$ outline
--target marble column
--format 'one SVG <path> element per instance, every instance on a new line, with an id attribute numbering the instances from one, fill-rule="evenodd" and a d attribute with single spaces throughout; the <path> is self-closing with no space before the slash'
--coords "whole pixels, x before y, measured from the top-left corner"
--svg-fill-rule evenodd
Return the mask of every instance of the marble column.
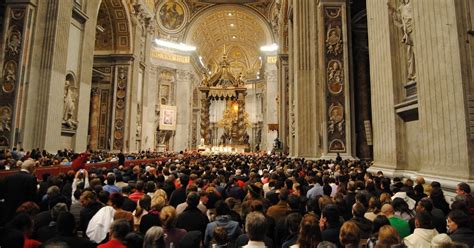
<path id="1" fill-rule="evenodd" d="M 289 113 L 290 109 L 289 94 L 289 75 L 288 54 L 279 54 L 277 63 L 278 71 L 278 114 L 279 134 L 279 138 L 282 143 L 284 152 L 288 152 L 289 146 L 290 132 Z"/>
<path id="2" fill-rule="evenodd" d="M 315 9 L 316 11 L 315 1 L 305 0 L 292 1 L 292 26 L 289 31 L 291 35 L 290 48 L 289 54 L 292 54 L 290 61 L 292 64 L 290 81 L 293 82 L 290 88 L 292 95 L 290 99 L 291 108 L 290 113 L 291 118 L 290 125 L 291 132 L 294 137 L 290 151 L 291 156 L 312 158 L 321 156 L 321 150 L 319 144 L 319 140 L 320 120 L 318 119 L 320 114 L 320 109 L 318 90 L 318 83 L 316 79 L 317 63 L 317 44 L 313 41 L 317 39 L 316 30 Z"/>
<path id="3" fill-rule="evenodd" d="M 176 134 L 174 142 L 174 151 L 184 151 L 185 149 L 189 149 L 190 145 L 191 137 L 190 132 L 192 112 L 192 86 L 193 76 L 189 71 L 185 70 L 178 70 L 177 72 L 176 95 L 178 100 L 176 102 L 177 112 L 177 119 Z"/>

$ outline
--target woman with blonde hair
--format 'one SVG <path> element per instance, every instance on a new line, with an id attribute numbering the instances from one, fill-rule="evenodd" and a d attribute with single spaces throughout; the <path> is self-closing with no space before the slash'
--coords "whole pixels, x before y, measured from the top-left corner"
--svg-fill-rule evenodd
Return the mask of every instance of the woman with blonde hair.
<path id="1" fill-rule="evenodd" d="M 385 225 L 380 228 L 378 234 L 378 240 L 375 246 L 375 248 L 386 248 L 390 247 L 394 245 L 400 244 L 401 240 L 399 235 L 396 229 L 393 227 L 389 225 Z"/>
<path id="2" fill-rule="evenodd" d="M 170 206 L 166 206 L 161 210 L 160 214 L 160 218 L 164 231 L 165 237 L 164 239 L 166 248 L 167 247 L 175 247 L 179 248 L 178 242 L 186 235 L 187 231 L 184 229 L 180 229 L 175 227 L 176 221 L 176 211 L 174 207 Z"/>
<path id="3" fill-rule="evenodd" d="M 160 212 L 165 205 L 166 203 L 166 199 L 161 195 L 156 193 L 159 191 L 154 191 L 156 192 L 151 199 L 151 205 L 150 209 L 146 215 L 142 216 L 139 226 L 139 231 L 143 234 L 145 234 L 148 230 L 150 228 L 153 226 L 159 226 L 161 225 L 160 216 Z"/>

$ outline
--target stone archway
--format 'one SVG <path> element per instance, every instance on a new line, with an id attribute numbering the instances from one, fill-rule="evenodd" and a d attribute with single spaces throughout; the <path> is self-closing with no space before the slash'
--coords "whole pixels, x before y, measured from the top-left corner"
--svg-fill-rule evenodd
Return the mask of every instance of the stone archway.
<path id="1" fill-rule="evenodd" d="M 127 94 L 129 86 L 132 60 L 133 59 L 132 52 L 133 45 L 131 33 L 131 23 L 129 11 L 129 6 L 122 0 L 103 0 L 98 11 L 96 37 L 95 44 L 90 107 L 89 132 L 89 139 L 88 144 L 90 149 L 111 150 L 125 150 L 126 131 L 127 103 L 129 100 Z"/>

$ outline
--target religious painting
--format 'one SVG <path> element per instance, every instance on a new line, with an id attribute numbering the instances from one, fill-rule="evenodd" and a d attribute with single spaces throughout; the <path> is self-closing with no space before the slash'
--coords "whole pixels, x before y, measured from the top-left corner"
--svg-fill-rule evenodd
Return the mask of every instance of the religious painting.
<path id="1" fill-rule="evenodd" d="M 160 106 L 159 129 L 162 130 L 176 130 L 176 118 L 177 114 L 176 110 L 176 106 L 166 105 L 162 105 Z"/>
<path id="2" fill-rule="evenodd" d="M 169 0 L 160 6 L 159 13 L 160 23 L 164 29 L 170 32 L 177 32 L 184 26 L 186 17 L 186 10 L 184 6 L 178 1 Z"/>

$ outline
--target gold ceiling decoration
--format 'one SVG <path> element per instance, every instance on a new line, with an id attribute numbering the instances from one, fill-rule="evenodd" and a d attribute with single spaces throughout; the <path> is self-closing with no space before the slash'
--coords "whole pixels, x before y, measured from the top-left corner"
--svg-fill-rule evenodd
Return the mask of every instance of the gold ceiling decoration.
<path id="1" fill-rule="evenodd" d="M 202 56 L 206 67 L 214 73 L 216 72 L 224 52 L 224 47 L 227 47 L 228 63 L 230 64 L 229 70 L 235 77 L 241 73 L 245 79 L 255 79 L 262 66 L 260 48 L 261 46 L 273 43 L 272 35 L 267 20 L 250 8 L 240 5 L 233 5 L 218 5 L 206 10 L 201 14 L 189 25 L 186 36 L 185 42 L 197 47 L 197 53 Z"/>

